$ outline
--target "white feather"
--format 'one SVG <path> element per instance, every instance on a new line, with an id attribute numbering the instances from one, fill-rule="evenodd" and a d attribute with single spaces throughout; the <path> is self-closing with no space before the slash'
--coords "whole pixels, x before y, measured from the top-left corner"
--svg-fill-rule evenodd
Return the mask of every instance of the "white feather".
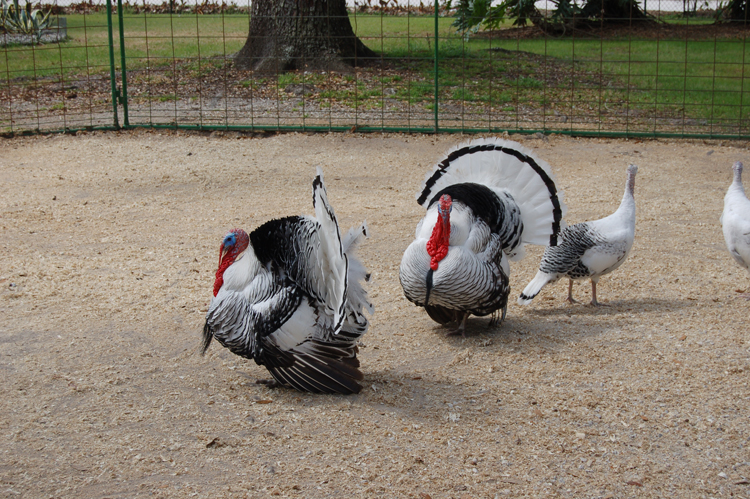
<path id="1" fill-rule="evenodd" d="M 473 182 L 487 186 L 498 193 L 505 191 L 510 193 L 520 208 L 524 228 L 522 243 L 549 245 L 550 228 L 554 217 L 548 189 L 541 176 L 529 166 L 512 155 L 495 150 L 478 152 L 462 156 L 450 163 L 452 167 L 429 189 L 433 194 L 452 184 Z M 533 160 L 542 170 L 550 180 L 554 182 L 551 166 L 532 151 L 516 142 L 493 137 L 476 139 L 455 146 L 443 156 L 447 158 L 454 152 L 465 148 L 487 145 L 515 151 Z M 567 212 L 562 193 L 558 192 L 557 196 L 560 202 L 561 218 L 565 217 Z M 428 181 L 441 166 L 441 159 L 425 177 L 423 189 Z M 432 197 L 429 197 L 421 204 L 426 207 Z"/>
<path id="2" fill-rule="evenodd" d="M 738 162 L 733 166 L 734 178 L 732 183 L 728 189 L 724 199 L 724 208 L 721 218 L 722 228 L 727 248 L 734 259 L 743 267 L 750 270 L 750 201 L 746 196 L 744 188 L 741 181 L 742 163 Z"/>

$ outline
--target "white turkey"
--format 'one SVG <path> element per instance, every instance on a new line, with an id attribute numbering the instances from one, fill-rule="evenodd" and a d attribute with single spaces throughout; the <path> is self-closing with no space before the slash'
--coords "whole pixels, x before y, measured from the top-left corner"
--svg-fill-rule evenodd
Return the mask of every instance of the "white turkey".
<path id="1" fill-rule="evenodd" d="M 743 165 L 739 161 L 733 164 L 734 178 L 724 198 L 724 208 L 721 218 L 723 232 L 728 250 L 737 262 L 743 267 L 750 270 L 750 201 L 746 196 L 741 179 Z M 744 293 L 745 298 L 750 299 L 750 293 Z"/>
<path id="2" fill-rule="evenodd" d="M 552 283 L 565 276 L 569 277 L 568 301 L 573 303 L 572 290 L 573 280 L 590 278 L 592 287 L 592 305 L 598 306 L 596 287 L 600 277 L 613 271 L 625 261 L 633 245 L 635 233 L 636 209 L 634 197 L 635 178 L 638 167 L 630 164 L 627 169 L 627 179 L 625 191 L 619 208 L 611 215 L 602 219 L 575 224 L 563 229 L 557 245 L 547 247 L 544 252 L 538 273 L 526 287 L 517 301 L 522 305 L 530 303 L 546 284 Z"/>
<path id="3" fill-rule="evenodd" d="M 417 225 L 416 238 L 405 251 L 400 266 L 400 282 L 407 299 L 424 308 L 429 316 L 439 324 L 458 323 L 457 329 L 449 334 L 464 333 L 468 315 L 491 316 L 490 325 L 496 325 L 504 320 L 507 308 L 510 269 L 508 261 L 523 258 L 523 244 L 555 245 L 566 209 L 555 185 L 550 166 L 518 143 L 497 138 L 486 138 L 462 144 L 449 151 L 427 176 L 416 201 L 427 210 L 425 217 Z"/>
<path id="4" fill-rule="evenodd" d="M 275 381 L 269 382 L 309 392 L 350 394 L 360 392 L 362 376 L 357 357 L 357 342 L 369 326 L 363 311 L 373 312 L 361 282 L 368 278 L 364 267 L 353 255 L 356 246 L 366 235 L 366 224 L 352 229 L 342 240 L 333 208 L 328 202 L 320 168 L 313 184 L 313 200 L 315 216 L 293 216 L 269 221 L 247 234 L 242 229 L 234 229 L 226 235 L 220 247 L 220 261 L 203 333 L 202 355 L 214 338 L 235 354 L 251 359 L 268 369 Z"/>

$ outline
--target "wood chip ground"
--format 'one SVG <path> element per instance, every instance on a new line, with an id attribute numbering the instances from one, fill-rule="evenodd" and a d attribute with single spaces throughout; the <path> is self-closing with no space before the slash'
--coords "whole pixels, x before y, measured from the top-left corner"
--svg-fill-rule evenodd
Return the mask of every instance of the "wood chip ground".
<path id="1" fill-rule="evenodd" d="M 725 248 L 719 220 L 734 160 L 750 161 L 746 142 L 646 141 L 514 136 L 551 164 L 569 208 L 568 223 L 608 216 L 620 204 L 628 163 L 638 164 L 636 241 L 629 260 L 597 287 L 604 308 L 566 304 L 567 281 L 546 287 L 528 308 L 511 303 L 504 325 L 489 330 L 486 318 L 470 318 L 467 338 L 452 337 L 403 297 L 398 280 L 399 261 L 423 212 L 414 199 L 426 172 L 444 151 L 470 137 L 342 134 L 319 135 L 291 134 L 265 137 L 137 131 L 11 138 L 0 140 L 0 381 L 4 390 L 0 402 L 0 497 L 130 498 L 137 497 L 396 497 L 429 498 L 560 497 L 750 497 L 750 342 L 750 304 L 739 293 L 750 290 L 750 275 L 733 261 Z M 274 216 L 311 213 L 311 183 L 317 165 L 324 169 L 330 199 L 345 229 L 366 218 L 372 234 L 359 253 L 374 277 L 368 291 L 377 309 L 359 354 L 366 378 L 362 394 L 347 397 L 312 395 L 254 384 L 268 372 L 214 344 L 204 358 L 197 351 L 223 234 L 235 226 L 250 230 Z M 531 247 L 525 260 L 511 264 L 514 298 L 535 273 L 543 249 Z M 575 284 L 575 297 L 588 303 L 589 281 Z"/>

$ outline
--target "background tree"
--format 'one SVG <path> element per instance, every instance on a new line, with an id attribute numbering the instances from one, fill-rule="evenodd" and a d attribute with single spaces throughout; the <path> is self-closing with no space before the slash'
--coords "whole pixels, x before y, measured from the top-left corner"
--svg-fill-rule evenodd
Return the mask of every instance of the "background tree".
<path id="1" fill-rule="evenodd" d="M 274 73 L 298 69 L 320 69 L 336 71 L 346 71 L 376 57 L 376 53 L 364 45 L 353 31 L 346 7 L 346 0 L 253 0 L 247 41 L 235 58 L 235 66 L 240 69 L 250 69 L 261 72 Z"/>
<path id="2" fill-rule="evenodd" d="M 548 0 L 548 4 L 553 7 L 546 13 L 541 12 L 535 5 L 535 0 L 504 0 L 496 6 L 491 6 L 492 0 L 460 0 L 456 12 L 456 19 L 453 24 L 463 33 L 468 34 L 481 28 L 498 29 L 506 18 L 513 19 L 513 25 L 524 26 L 530 22 L 548 34 L 563 35 L 577 29 L 582 30 L 615 24 L 639 22 L 655 22 L 655 19 L 648 15 L 641 9 L 637 0 L 583 0 L 581 4 L 576 0 Z"/>
<path id="3" fill-rule="evenodd" d="M 723 7 L 718 9 L 716 15 L 717 21 L 731 21 L 747 23 L 748 21 L 748 0 L 731 0 Z"/>

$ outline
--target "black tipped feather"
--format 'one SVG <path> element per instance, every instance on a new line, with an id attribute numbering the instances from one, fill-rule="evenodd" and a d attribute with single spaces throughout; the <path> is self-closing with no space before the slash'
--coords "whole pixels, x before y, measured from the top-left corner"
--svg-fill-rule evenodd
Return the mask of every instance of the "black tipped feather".
<path id="1" fill-rule="evenodd" d="M 203 356 L 209 347 L 213 338 L 213 334 L 210 326 L 207 320 L 204 326 L 203 333 L 202 342 L 201 346 L 200 353 Z"/>
<path id="2" fill-rule="evenodd" d="M 452 163 L 461 157 L 479 152 L 496 151 L 510 155 L 531 167 L 543 182 L 549 193 L 553 214 L 552 230 L 549 241 L 549 246 L 557 246 L 558 236 L 562 228 L 563 208 L 554 181 L 541 166 L 537 163 L 535 159 L 511 147 L 504 146 L 500 144 L 482 144 L 480 145 L 468 145 L 454 151 L 439 163 L 438 167 L 431 177 L 425 181 L 424 188 L 417 200 L 418 204 L 423 205 L 428 198 L 433 199 L 432 189 L 438 181 L 450 168 Z"/>

